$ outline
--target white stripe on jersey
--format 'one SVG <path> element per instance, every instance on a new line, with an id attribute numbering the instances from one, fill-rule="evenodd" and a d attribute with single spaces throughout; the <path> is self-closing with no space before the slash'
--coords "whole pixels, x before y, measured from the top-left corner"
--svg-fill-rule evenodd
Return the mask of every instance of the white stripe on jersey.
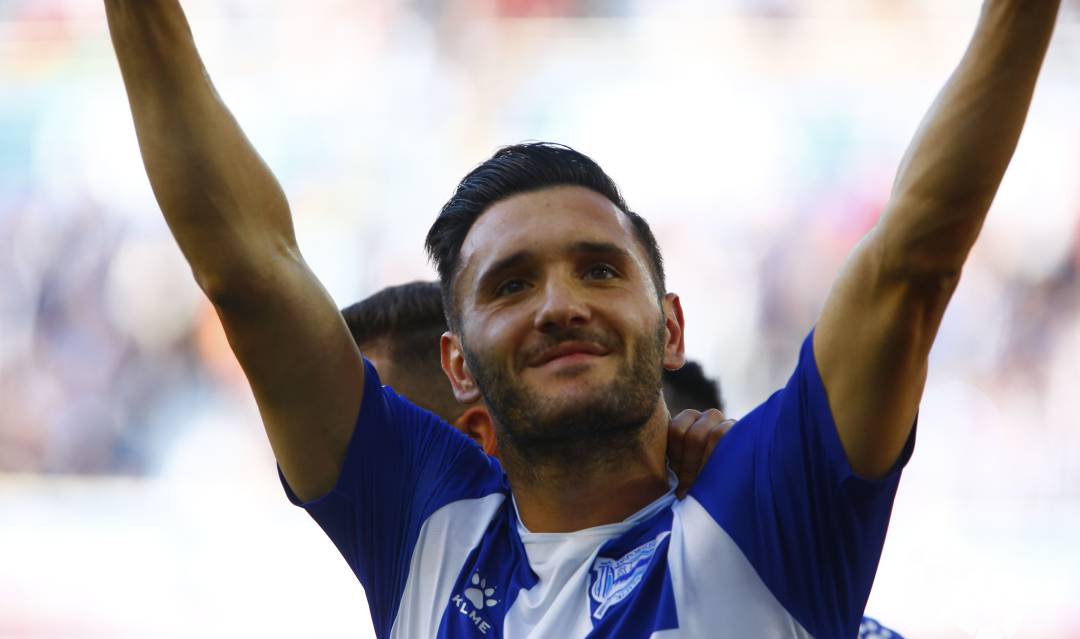
<path id="1" fill-rule="evenodd" d="M 656 633 L 652 637 L 782 637 L 794 639 L 811 639 L 811 635 L 796 621 L 769 590 L 738 546 L 693 497 L 687 497 L 673 506 L 674 518 L 667 560 L 679 618 L 679 630 Z"/>
<path id="2" fill-rule="evenodd" d="M 436 637 L 442 619 L 452 595 L 452 589 L 470 552 L 479 544 L 488 526 L 505 497 L 502 493 L 495 493 L 482 498 L 452 502 L 438 510 L 424 522 L 416 543 L 405 588 L 391 634 L 391 639 L 413 639 L 421 637 Z"/>

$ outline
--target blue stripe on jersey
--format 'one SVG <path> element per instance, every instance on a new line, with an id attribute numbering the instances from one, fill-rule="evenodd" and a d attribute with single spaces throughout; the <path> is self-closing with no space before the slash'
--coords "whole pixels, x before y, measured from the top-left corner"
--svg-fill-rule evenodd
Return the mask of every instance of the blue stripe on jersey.
<path id="1" fill-rule="evenodd" d="M 734 540 L 777 600 L 816 638 L 855 637 L 878 564 L 900 472 L 913 450 L 914 429 L 893 473 L 878 481 L 861 480 L 850 468 L 840 442 L 814 358 L 812 331 L 802 346 L 799 364 L 787 386 L 741 420 L 720 442 L 690 493 Z"/>
<path id="2" fill-rule="evenodd" d="M 325 496 L 302 504 L 282 480 L 291 502 L 306 508 L 335 544 L 364 586 L 377 636 L 389 638 L 406 582 L 414 548 L 422 525 L 436 510 L 452 502 L 481 497 L 498 492 L 510 493 L 501 469 L 495 460 L 486 456 L 471 440 L 433 414 L 402 399 L 390 389 L 382 386 L 376 369 L 365 359 L 365 387 L 360 411 L 337 485 Z"/>
<path id="3" fill-rule="evenodd" d="M 859 629 L 858 639 L 904 639 L 901 634 L 882 625 L 876 620 L 870 617 L 863 617 Z"/>
<path id="4" fill-rule="evenodd" d="M 508 500 L 499 510 L 481 541 L 468 556 L 453 589 L 453 594 L 439 626 L 437 639 L 483 636 L 501 636 L 505 616 L 521 590 L 528 590 L 537 584 L 537 578 L 530 568 L 526 553 L 516 529 L 517 520 Z"/>

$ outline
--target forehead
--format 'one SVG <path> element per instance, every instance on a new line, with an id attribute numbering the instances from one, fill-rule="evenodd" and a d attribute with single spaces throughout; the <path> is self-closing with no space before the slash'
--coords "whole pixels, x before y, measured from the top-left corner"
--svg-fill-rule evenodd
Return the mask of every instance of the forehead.
<path id="1" fill-rule="evenodd" d="M 553 254 L 570 245 L 581 242 L 609 243 L 626 249 L 645 269 L 645 259 L 629 219 L 615 204 L 598 193 L 580 186 L 559 186 L 516 195 L 500 201 L 493 205 L 476 220 L 466 237 L 460 254 L 463 282 L 471 281 L 488 266 L 506 256 L 523 251 L 541 254 Z"/>

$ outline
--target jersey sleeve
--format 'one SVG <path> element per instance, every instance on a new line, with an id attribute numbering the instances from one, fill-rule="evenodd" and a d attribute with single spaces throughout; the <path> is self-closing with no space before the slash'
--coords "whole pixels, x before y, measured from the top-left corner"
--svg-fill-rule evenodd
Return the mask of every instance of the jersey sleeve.
<path id="1" fill-rule="evenodd" d="M 815 360 L 812 332 L 802 346 L 797 367 L 786 386 L 740 421 L 720 442 L 690 493 L 735 542 L 775 597 L 809 633 L 818 638 L 855 638 L 880 558 L 900 473 L 913 451 L 915 428 L 893 470 L 881 480 L 860 478 L 850 467 L 840 441 Z"/>
<path id="2" fill-rule="evenodd" d="M 438 509 L 456 500 L 478 497 L 505 490 L 502 470 L 477 445 L 437 416 L 412 404 L 381 384 L 375 368 L 365 359 L 365 385 L 361 408 L 336 485 L 325 496 L 306 503 L 299 500 L 282 477 L 282 482 L 291 502 L 304 508 L 332 540 L 363 585 L 378 636 L 389 636 L 407 579 L 414 546 L 424 521 Z"/>

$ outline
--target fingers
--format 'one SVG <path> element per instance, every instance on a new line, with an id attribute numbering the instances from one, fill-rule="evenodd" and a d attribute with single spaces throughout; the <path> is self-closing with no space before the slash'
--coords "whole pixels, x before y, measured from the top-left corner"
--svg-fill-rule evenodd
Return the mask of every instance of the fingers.
<path id="1" fill-rule="evenodd" d="M 717 410 L 711 409 L 701 414 L 698 418 L 686 431 L 682 439 L 682 457 L 680 466 L 677 471 L 679 482 L 677 489 L 677 496 L 681 499 L 686 495 L 697 476 L 701 467 L 708 436 L 711 429 L 721 423 L 725 417 Z"/>
<path id="2" fill-rule="evenodd" d="M 701 415 L 701 411 L 691 410 L 684 410 L 672 419 L 669 426 L 667 455 L 672 469 L 677 472 L 682 464 L 685 433 Z"/>
<path id="3" fill-rule="evenodd" d="M 703 470 L 717 444 L 735 424 L 736 420 L 726 418 L 714 428 L 710 430 L 706 438 L 706 444 L 704 453 L 698 471 L 698 475 Z"/>
<path id="4" fill-rule="evenodd" d="M 676 491 L 677 497 L 681 499 L 687 494 L 703 468 L 714 448 L 733 423 L 719 410 L 711 409 L 699 415 L 682 436 L 681 460 L 679 466 L 676 470 L 679 480 Z"/>

